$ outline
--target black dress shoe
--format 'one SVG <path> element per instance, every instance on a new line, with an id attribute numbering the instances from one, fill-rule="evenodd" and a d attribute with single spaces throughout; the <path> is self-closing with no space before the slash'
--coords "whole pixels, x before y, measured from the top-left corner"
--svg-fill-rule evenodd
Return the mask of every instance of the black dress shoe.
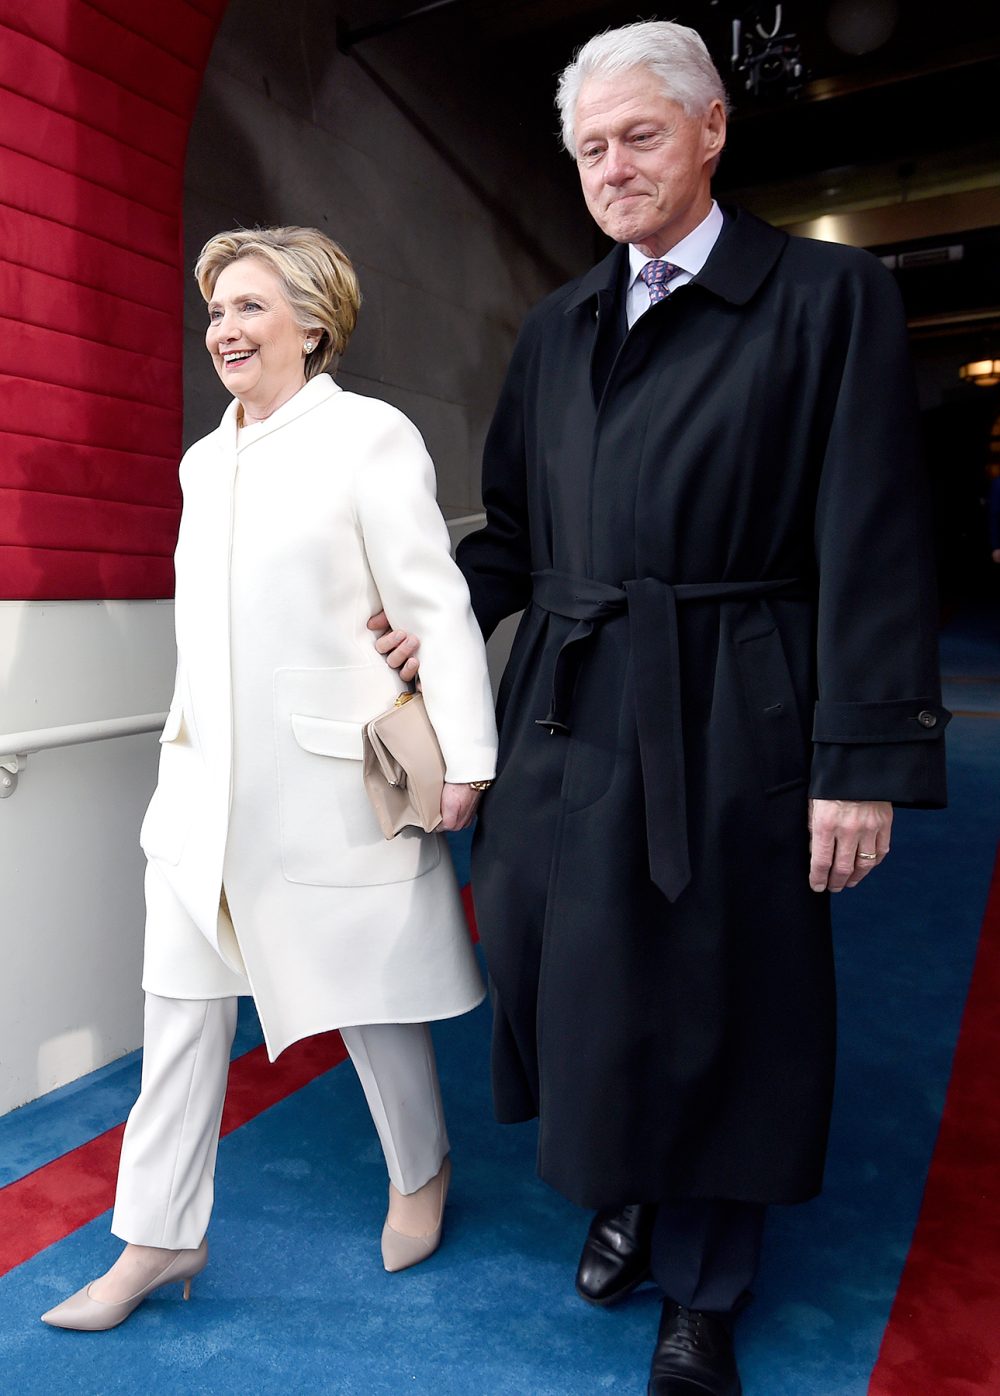
<path id="1" fill-rule="evenodd" d="M 653 1357 L 647 1396 L 742 1396 L 742 1388 L 735 1359 L 729 1321 L 717 1314 L 687 1309 L 668 1299 L 664 1303 L 657 1343 Z"/>
<path id="2" fill-rule="evenodd" d="M 576 1274 L 576 1289 L 582 1299 L 600 1306 L 611 1305 L 625 1297 L 649 1276 L 651 1236 L 656 1213 L 656 1204 L 635 1204 L 613 1209 L 603 1209 L 597 1212 L 589 1228 Z"/>

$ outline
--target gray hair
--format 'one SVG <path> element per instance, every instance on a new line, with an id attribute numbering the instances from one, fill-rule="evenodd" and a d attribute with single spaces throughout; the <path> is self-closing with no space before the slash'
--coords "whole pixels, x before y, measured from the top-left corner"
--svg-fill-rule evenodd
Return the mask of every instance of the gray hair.
<path id="1" fill-rule="evenodd" d="M 580 49 L 559 77 L 556 102 L 561 124 L 562 141 L 566 150 L 575 157 L 574 124 L 576 106 L 583 80 L 592 75 L 606 76 L 639 68 L 645 68 L 661 81 L 666 98 L 678 102 L 688 116 L 703 114 L 717 99 L 728 112 L 728 100 L 722 80 L 700 35 L 693 29 L 667 21 L 640 21 L 594 36 Z"/>

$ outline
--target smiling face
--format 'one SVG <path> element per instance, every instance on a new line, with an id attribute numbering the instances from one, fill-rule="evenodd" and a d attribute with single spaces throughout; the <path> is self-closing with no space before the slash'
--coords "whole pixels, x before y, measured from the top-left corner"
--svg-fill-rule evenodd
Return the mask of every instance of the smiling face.
<path id="1" fill-rule="evenodd" d="M 205 342 L 221 380 L 255 419 L 270 414 L 297 392 L 305 383 L 305 341 L 318 339 L 319 331 L 310 332 L 298 325 L 278 277 L 260 257 L 244 257 L 229 264 L 219 273 L 209 305 L 209 324 Z"/>
<path id="2" fill-rule="evenodd" d="M 573 122 L 577 163 L 587 207 L 602 230 L 616 241 L 636 244 L 647 256 L 661 256 L 704 220 L 711 207 L 710 179 L 714 161 L 724 146 L 726 122 L 721 102 L 714 101 L 703 115 L 688 116 L 680 104 L 666 97 L 660 80 L 644 67 L 609 76 L 592 75 L 582 82 Z"/>

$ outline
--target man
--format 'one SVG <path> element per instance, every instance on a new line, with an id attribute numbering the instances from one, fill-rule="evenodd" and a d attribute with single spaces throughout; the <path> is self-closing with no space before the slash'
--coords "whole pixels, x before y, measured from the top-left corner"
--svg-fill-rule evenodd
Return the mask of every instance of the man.
<path id="1" fill-rule="evenodd" d="M 855 886 L 888 855 L 893 804 L 943 804 L 943 726 L 936 671 L 936 617 L 916 460 L 915 417 L 902 315 L 892 278 L 866 253 L 789 237 L 743 212 L 718 209 L 709 187 L 727 132 L 724 86 L 695 32 L 659 22 L 634 24 L 590 40 L 560 78 L 564 143 L 576 160 L 589 213 L 618 246 L 600 264 L 535 307 L 521 332 L 487 443 L 483 477 L 487 524 L 457 551 L 483 631 L 526 607 L 500 691 L 500 773 L 483 803 L 472 868 L 478 919 L 494 990 L 493 1081 L 499 1119 L 539 1117 L 538 1172 L 572 1201 L 597 1209 L 576 1275 L 580 1296 L 600 1305 L 621 1299 L 650 1273 L 666 1295 L 648 1389 L 652 1396 L 733 1396 L 741 1390 L 729 1329 L 754 1280 L 766 1204 L 804 1201 L 820 1189 L 833 1081 L 834 999 L 828 893 Z"/>

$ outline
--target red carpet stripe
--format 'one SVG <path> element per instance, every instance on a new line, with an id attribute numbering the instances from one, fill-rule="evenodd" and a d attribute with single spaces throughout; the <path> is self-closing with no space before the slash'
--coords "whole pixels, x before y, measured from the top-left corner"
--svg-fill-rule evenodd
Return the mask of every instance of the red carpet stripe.
<path id="1" fill-rule="evenodd" d="M 472 893 L 471 884 L 467 884 L 461 888 L 461 895 L 472 942 L 477 943 L 479 939 Z"/>
<path id="2" fill-rule="evenodd" d="M 914 1236 L 869 1388 L 869 1396 L 982 1396 L 1000 1391 L 1000 1105 L 998 1101 L 998 1067 L 1000 1060 L 1000 854 L 999 850 L 941 1124 Z"/>
<path id="3" fill-rule="evenodd" d="M 0 1190 L 0 1277 L 113 1207 L 117 1167 L 124 1124 L 120 1124 Z M 231 1064 L 221 1134 L 227 1135 L 345 1059 L 346 1052 L 338 1032 L 332 1032 L 307 1039 L 290 1047 L 273 1065 L 269 1063 L 263 1045 L 252 1050 Z M 460 889 L 471 937 L 479 940 L 470 885 Z"/>
<path id="4" fill-rule="evenodd" d="M 113 1207 L 120 1142 L 124 1127 L 122 1123 L 0 1190 L 0 1277 Z M 293 1045 L 274 1064 L 269 1063 L 263 1045 L 254 1049 L 232 1062 L 222 1127 L 223 1135 L 235 1130 L 342 1061 L 346 1055 L 339 1033 L 330 1032 Z"/>

